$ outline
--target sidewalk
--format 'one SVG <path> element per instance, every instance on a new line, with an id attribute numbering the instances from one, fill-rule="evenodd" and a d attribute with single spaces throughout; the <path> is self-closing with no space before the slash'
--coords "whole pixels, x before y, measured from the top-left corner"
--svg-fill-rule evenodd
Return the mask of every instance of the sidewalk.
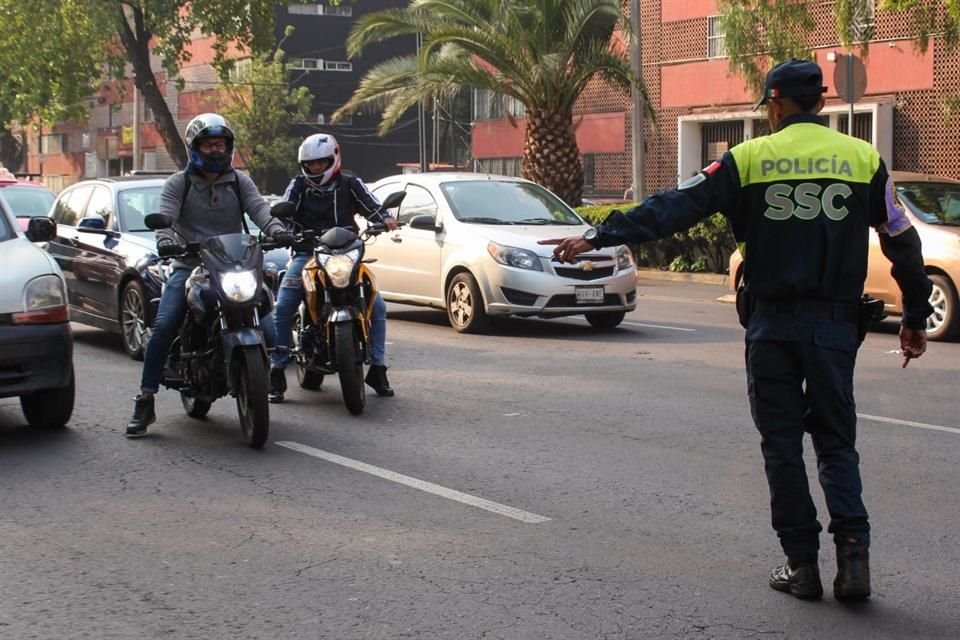
<path id="1" fill-rule="evenodd" d="M 728 286 L 729 276 L 724 274 L 706 273 L 675 272 L 649 268 L 637 268 L 637 279 L 648 279 L 690 282 Z"/>

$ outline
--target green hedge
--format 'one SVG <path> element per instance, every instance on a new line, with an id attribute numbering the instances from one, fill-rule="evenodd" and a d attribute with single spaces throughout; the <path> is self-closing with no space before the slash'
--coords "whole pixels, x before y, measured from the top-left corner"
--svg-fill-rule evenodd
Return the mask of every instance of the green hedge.
<path id="1" fill-rule="evenodd" d="M 684 232 L 678 233 L 671 237 L 654 242 L 644 243 L 630 247 L 639 266 L 685 272 L 702 272 L 727 273 L 729 255 L 737 248 L 726 217 L 717 213 Z M 637 203 L 614 204 L 580 207 L 575 210 L 585 219 L 592 224 L 599 224 L 614 210 L 626 211 Z"/>

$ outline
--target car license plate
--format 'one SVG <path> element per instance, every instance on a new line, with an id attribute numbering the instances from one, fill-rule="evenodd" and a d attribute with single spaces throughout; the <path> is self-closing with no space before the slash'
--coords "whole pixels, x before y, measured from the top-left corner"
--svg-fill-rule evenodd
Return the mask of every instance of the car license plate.
<path id="1" fill-rule="evenodd" d="M 577 286 L 575 289 L 575 299 L 577 304 L 587 304 L 602 303 L 604 300 L 604 286 Z"/>

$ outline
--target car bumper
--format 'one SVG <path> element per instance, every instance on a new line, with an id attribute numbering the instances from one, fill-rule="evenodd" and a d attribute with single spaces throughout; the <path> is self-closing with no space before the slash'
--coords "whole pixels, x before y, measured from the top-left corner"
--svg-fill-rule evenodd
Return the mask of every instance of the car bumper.
<path id="1" fill-rule="evenodd" d="M 481 284 L 489 315 L 539 316 L 544 317 L 572 315 L 598 311 L 632 311 L 636 306 L 636 274 L 633 268 L 605 275 L 614 268 L 597 267 L 594 272 L 571 267 L 564 273 L 576 275 L 569 277 L 557 274 L 552 263 L 542 271 L 534 271 L 497 266 L 485 266 L 485 276 Z M 589 302 L 577 302 L 577 291 L 583 287 L 602 287 L 602 299 Z"/>
<path id="2" fill-rule="evenodd" d="M 18 396 L 46 389 L 62 388 L 69 384 L 72 364 L 73 339 L 69 323 L 41 325 L 0 325 L 0 397 Z"/>

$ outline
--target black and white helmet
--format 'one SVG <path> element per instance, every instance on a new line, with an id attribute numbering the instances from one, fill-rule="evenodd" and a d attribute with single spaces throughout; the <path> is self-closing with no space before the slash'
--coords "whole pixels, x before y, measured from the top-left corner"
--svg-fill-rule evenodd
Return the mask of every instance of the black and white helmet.
<path id="1" fill-rule="evenodd" d="M 184 135 L 184 141 L 190 156 L 190 166 L 197 169 L 214 173 L 223 173 L 231 169 L 234 147 L 234 131 L 226 119 L 217 113 L 205 113 L 197 116 L 188 123 Z M 224 138 L 226 142 L 226 151 L 201 152 L 198 147 L 201 141 L 208 138 Z"/>
<path id="2" fill-rule="evenodd" d="M 301 143 L 298 153 L 298 159 L 301 171 L 308 185 L 317 188 L 327 183 L 339 172 L 341 164 L 341 153 L 335 137 L 329 134 L 314 134 L 309 136 Z M 325 159 L 330 160 L 330 164 L 321 174 L 312 174 L 306 166 L 306 162 Z"/>

